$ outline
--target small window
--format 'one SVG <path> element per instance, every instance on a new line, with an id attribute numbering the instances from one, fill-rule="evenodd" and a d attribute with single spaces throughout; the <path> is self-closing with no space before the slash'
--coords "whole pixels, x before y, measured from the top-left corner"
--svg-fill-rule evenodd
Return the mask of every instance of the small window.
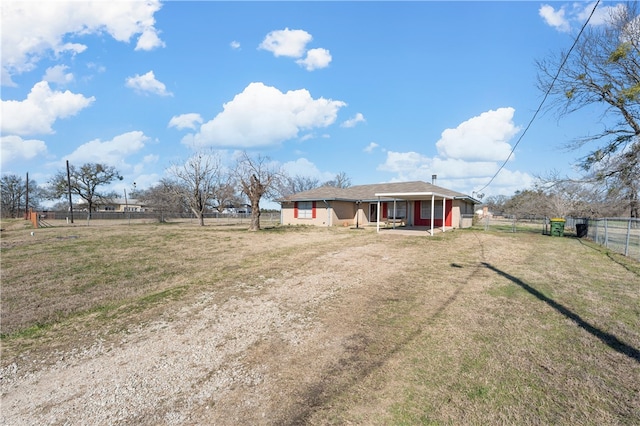
<path id="1" fill-rule="evenodd" d="M 297 202 L 298 218 L 303 219 L 312 219 L 313 217 L 313 202 L 311 201 L 300 201 L 302 202 Z"/>

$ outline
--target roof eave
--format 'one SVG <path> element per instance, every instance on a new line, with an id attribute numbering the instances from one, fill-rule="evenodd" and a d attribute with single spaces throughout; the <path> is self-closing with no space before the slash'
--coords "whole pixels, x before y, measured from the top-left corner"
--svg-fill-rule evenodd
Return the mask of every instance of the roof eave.
<path id="1" fill-rule="evenodd" d="M 433 197 L 433 196 L 442 198 L 447 199 L 453 199 L 456 197 L 451 195 L 447 195 L 435 192 L 406 192 L 402 193 L 375 193 L 374 195 L 379 198 L 384 197 L 388 198 L 411 199 L 423 199 L 423 197 Z"/>

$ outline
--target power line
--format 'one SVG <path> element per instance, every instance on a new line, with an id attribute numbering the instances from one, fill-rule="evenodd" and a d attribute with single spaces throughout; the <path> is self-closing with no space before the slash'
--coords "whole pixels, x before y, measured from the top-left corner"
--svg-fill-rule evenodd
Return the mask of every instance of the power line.
<path id="1" fill-rule="evenodd" d="M 489 186 L 505 166 L 514 153 L 515 150 L 533 123 L 543 106 L 560 74 L 570 55 L 596 10 L 601 0 L 597 0 L 590 14 L 577 35 L 571 47 L 565 56 L 541 102 L 523 132 L 514 145 L 506 159 L 487 184 L 475 192 L 480 192 Z"/>

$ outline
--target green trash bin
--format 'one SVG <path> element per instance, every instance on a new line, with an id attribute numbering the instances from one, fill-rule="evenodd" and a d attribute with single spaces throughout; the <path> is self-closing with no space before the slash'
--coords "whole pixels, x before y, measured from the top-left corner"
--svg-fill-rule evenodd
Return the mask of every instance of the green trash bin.
<path id="1" fill-rule="evenodd" d="M 550 221 L 550 235 L 553 236 L 564 236 L 564 229 L 566 220 L 562 218 L 551 218 Z"/>

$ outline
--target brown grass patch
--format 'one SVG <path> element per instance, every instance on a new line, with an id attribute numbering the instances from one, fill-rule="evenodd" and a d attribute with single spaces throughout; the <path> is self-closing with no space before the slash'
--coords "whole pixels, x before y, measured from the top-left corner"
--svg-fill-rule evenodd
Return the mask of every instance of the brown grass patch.
<path id="1" fill-rule="evenodd" d="M 614 260 L 597 247 L 573 238 L 552 238 L 533 233 L 498 233 L 475 230 L 416 237 L 364 230 L 285 227 L 250 234 L 242 228 L 149 224 L 139 225 L 39 229 L 33 238 L 26 229 L 6 232 L 2 239 L 2 267 L 3 397 L 13 418 L 53 422 L 49 401 L 67 421 L 100 423 L 107 419 L 148 424 L 574 424 L 632 424 L 640 421 L 638 377 L 640 373 L 640 279 L 635 262 L 618 257 Z M 49 397 L 47 383 L 58 380 L 73 388 L 74 380 L 92 382 L 92 389 Z M 120 406 L 105 410 L 98 404 L 117 391 L 129 414 L 118 418 Z M 24 410 L 14 406 L 22 392 L 33 394 Z M 85 415 L 73 410 L 82 403 Z"/>

